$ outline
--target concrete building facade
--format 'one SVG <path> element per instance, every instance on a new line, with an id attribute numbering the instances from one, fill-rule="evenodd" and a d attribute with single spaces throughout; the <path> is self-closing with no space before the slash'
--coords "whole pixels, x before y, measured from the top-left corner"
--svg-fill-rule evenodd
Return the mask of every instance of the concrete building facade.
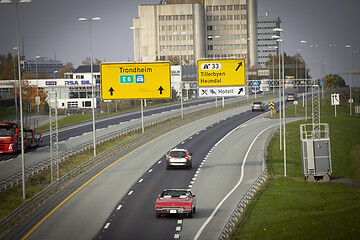
<path id="1" fill-rule="evenodd" d="M 138 6 L 139 17 L 133 19 L 134 41 L 134 57 L 135 61 L 139 61 L 150 62 L 158 60 L 169 60 L 169 58 L 178 58 L 181 54 L 182 64 L 189 65 L 194 65 L 199 59 L 208 59 L 247 58 L 248 55 L 250 60 L 249 65 L 257 65 L 257 39 L 256 0 L 164 0 L 160 4 L 154 5 L 142 5 Z M 249 49 L 249 44 L 254 49 Z"/>
<path id="2" fill-rule="evenodd" d="M 281 21 L 279 17 L 270 17 L 268 12 L 267 11 L 265 16 L 259 16 L 258 19 L 258 61 L 259 67 L 265 67 L 265 64 L 268 60 L 270 55 L 274 56 L 279 54 L 278 53 L 279 45 L 276 39 L 272 38 L 272 36 L 277 34 L 272 30 L 275 28 L 280 28 Z"/>

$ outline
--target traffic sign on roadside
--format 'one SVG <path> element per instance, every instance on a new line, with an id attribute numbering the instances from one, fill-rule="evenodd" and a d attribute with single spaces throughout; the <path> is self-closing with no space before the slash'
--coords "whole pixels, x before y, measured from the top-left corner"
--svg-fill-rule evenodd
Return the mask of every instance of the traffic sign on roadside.
<path id="1" fill-rule="evenodd" d="M 274 110 L 274 103 L 273 102 L 269 102 L 269 110 L 272 110 L 270 109 Z"/>
<path id="2" fill-rule="evenodd" d="M 253 86 L 256 87 L 258 86 L 258 81 L 254 80 L 253 82 Z"/>
<path id="3" fill-rule="evenodd" d="M 202 88 L 204 87 L 199 88 L 199 97 L 216 97 L 235 96 L 245 96 L 245 87 L 243 86 L 238 86 L 236 87 L 212 87 Z"/>
<path id="4" fill-rule="evenodd" d="M 238 86 L 240 85 L 245 86 L 245 59 L 228 59 L 224 60 L 198 60 L 198 87 L 207 87 L 228 86 Z"/>
<path id="5" fill-rule="evenodd" d="M 100 67 L 101 69 L 101 98 L 104 100 L 129 99 L 171 99 L 171 79 L 170 62 L 146 62 L 130 63 L 126 63 L 101 63 Z"/>
<path id="6" fill-rule="evenodd" d="M 339 94 L 331 94 L 331 105 L 340 105 L 340 101 Z"/>

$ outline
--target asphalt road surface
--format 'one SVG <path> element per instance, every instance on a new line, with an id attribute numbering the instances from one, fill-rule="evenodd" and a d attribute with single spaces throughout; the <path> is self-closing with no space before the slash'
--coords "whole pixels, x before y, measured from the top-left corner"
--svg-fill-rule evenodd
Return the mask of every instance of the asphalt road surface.
<path id="1" fill-rule="evenodd" d="M 278 120 L 263 119 L 260 112 L 250 112 L 248 106 L 230 110 L 210 116 L 178 128 L 151 141 L 121 156 L 114 158 L 109 166 L 100 166 L 81 177 L 35 211 L 20 224 L 7 234 L 6 239 L 18 239 L 25 236 L 29 239 L 99 239 L 173 239 L 179 237 L 183 239 L 215 239 L 218 235 L 234 207 L 249 186 L 262 171 L 262 156 L 265 140 L 271 128 L 277 128 Z M 154 201 L 164 188 L 191 188 L 198 199 L 197 212 L 192 219 L 175 216 L 155 218 Z M 164 153 L 176 146 L 188 148 L 193 154 L 193 168 L 189 170 L 178 169 L 174 170 L 166 170 L 164 159 Z M 237 186 L 230 196 L 225 199 L 229 192 Z M 249 120 L 257 116 L 256 120 Z"/>

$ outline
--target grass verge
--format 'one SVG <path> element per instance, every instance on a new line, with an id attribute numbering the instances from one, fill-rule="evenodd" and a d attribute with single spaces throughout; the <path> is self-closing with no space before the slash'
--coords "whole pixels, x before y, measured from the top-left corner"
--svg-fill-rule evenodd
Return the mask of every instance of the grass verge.
<path id="1" fill-rule="evenodd" d="M 305 123 L 311 124 L 311 120 L 287 124 L 286 130 L 287 146 L 287 177 L 283 177 L 284 173 L 283 164 L 283 152 L 279 150 L 279 134 L 275 135 L 269 143 L 267 157 L 267 164 L 270 177 L 263 189 L 258 192 L 247 208 L 242 218 L 231 235 L 230 239 L 360 239 L 360 214 L 359 161 L 358 157 L 360 140 L 360 116 L 356 115 L 350 116 L 348 106 L 338 106 L 336 119 L 334 115 L 334 106 L 330 106 L 330 102 L 325 100 L 325 105 L 321 105 L 321 122 L 329 123 L 330 128 L 333 180 L 329 183 L 311 183 L 305 182 L 302 172 L 301 147 L 299 133 L 299 125 Z M 290 109 L 286 111 L 291 114 L 294 110 Z"/>

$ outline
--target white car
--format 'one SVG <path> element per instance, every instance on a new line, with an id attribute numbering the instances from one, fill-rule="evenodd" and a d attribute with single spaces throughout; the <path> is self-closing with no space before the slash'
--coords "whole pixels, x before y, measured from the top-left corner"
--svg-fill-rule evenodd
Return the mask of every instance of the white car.
<path id="1" fill-rule="evenodd" d="M 192 168 L 192 158 L 191 160 L 192 153 L 187 153 L 189 152 L 185 149 L 180 149 L 176 148 L 171 150 L 166 154 L 166 165 L 167 169 L 170 169 L 172 167 L 184 167 L 190 169 Z"/>

